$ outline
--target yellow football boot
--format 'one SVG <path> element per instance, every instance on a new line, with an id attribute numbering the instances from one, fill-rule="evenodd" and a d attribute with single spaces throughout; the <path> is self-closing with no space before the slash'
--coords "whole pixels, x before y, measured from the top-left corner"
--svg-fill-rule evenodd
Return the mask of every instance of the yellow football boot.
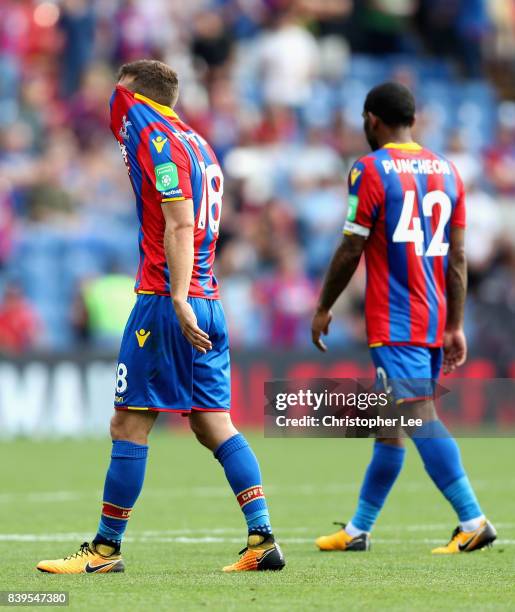
<path id="1" fill-rule="evenodd" d="M 124 564 L 120 552 L 116 551 L 113 553 L 111 548 L 102 544 L 95 545 L 84 542 L 76 553 L 62 559 L 40 561 L 37 566 L 37 569 L 42 572 L 58 574 L 104 573 L 111 572 L 124 572 Z M 100 554 L 103 552 L 108 554 Z"/>
<path id="2" fill-rule="evenodd" d="M 485 519 L 477 529 L 473 531 L 467 532 L 462 531 L 458 526 L 452 533 L 451 539 L 447 545 L 436 548 L 432 550 L 432 554 L 454 554 L 466 552 L 471 552 L 482 549 L 486 546 L 491 546 L 494 541 L 497 537 L 497 532 L 491 523 Z"/>
<path id="3" fill-rule="evenodd" d="M 262 571 L 266 570 L 273 571 L 277 571 L 282 570 L 285 566 L 285 560 L 282 551 L 272 535 L 266 537 L 257 534 L 253 534 L 248 536 L 248 545 L 238 554 L 242 555 L 238 561 L 231 565 L 225 566 L 222 571 L 227 572 L 256 571 Z"/>
<path id="4" fill-rule="evenodd" d="M 365 532 L 357 536 L 353 537 L 345 532 L 346 523 L 339 523 L 335 522 L 334 525 L 340 525 L 341 529 L 335 533 L 317 538 L 315 542 L 316 546 L 322 551 L 366 551 L 370 550 L 371 544 L 369 534 Z"/>

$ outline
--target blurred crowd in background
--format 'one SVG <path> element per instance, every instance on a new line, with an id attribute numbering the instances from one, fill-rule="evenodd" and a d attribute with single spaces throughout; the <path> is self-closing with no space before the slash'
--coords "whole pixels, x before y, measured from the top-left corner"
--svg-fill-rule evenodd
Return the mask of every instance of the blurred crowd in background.
<path id="1" fill-rule="evenodd" d="M 108 127 L 108 103 L 119 64 L 148 56 L 166 61 L 178 71 L 182 88 L 178 113 L 209 140 L 223 164 L 226 180 L 217 268 L 233 346 L 295 349 L 310 343 L 309 323 L 324 269 L 340 237 L 346 210 L 346 176 L 352 161 L 368 151 L 362 132 L 361 110 L 367 89 L 387 79 L 395 79 L 413 88 L 419 107 L 416 135 L 418 141 L 447 155 L 459 166 L 468 190 L 470 293 L 467 309 L 467 329 L 472 349 L 504 360 L 513 357 L 515 304 L 515 0 L 188 0 L 2 0 L 0 7 L 0 352 L 62 351 L 88 347 L 115 349 L 133 298 L 130 287 L 137 267 L 137 222 L 131 189 L 118 149 Z M 364 272 L 361 268 L 337 310 L 331 345 L 348 346 L 364 339 L 363 304 Z"/>

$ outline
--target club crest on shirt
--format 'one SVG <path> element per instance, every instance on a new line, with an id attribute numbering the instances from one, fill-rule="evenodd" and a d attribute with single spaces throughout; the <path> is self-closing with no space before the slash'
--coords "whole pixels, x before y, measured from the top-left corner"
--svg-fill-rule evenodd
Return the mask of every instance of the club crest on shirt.
<path id="1" fill-rule="evenodd" d="M 122 119 L 122 126 L 119 131 L 119 135 L 125 140 L 129 140 L 130 136 L 128 130 L 129 127 L 132 126 L 132 122 L 128 121 L 126 115 L 124 115 Z"/>

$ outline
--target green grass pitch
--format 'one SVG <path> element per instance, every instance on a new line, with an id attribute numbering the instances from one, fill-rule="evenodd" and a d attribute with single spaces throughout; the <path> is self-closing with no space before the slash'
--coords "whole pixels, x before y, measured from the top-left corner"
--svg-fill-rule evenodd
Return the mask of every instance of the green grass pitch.
<path id="1" fill-rule="evenodd" d="M 134 610 L 250 610 L 369 609 L 394 610 L 515 609 L 515 483 L 513 471 L 514 443 L 512 439 L 461 439 L 464 460 L 486 513 L 499 529 L 499 539 L 492 549 L 466 555 L 434 558 L 428 553 L 433 546 L 447 541 L 457 519 L 426 476 L 415 449 L 410 445 L 406 465 L 375 529 L 371 553 L 320 553 L 314 549 L 313 538 L 333 530 L 332 520 L 348 520 L 353 509 L 361 478 L 370 454 L 370 440 L 300 440 L 264 439 L 260 433 L 248 435 L 261 462 L 275 532 L 288 560 L 284 572 L 224 575 L 219 568 L 235 560 L 246 539 L 243 519 L 217 462 L 189 436 L 155 433 L 152 440 L 146 485 L 131 519 L 124 549 L 126 574 L 116 575 L 53 576 L 35 572 L 37 560 L 68 555 L 93 534 L 98 518 L 102 484 L 110 447 L 110 441 L 5 441 L 0 444 L 1 485 L 0 494 L 0 590 L 69 590 L 71 609 Z"/>

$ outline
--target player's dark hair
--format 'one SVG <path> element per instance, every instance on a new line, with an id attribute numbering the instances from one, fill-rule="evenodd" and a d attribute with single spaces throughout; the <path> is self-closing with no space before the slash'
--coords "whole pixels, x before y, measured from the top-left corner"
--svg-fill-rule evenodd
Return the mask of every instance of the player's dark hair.
<path id="1" fill-rule="evenodd" d="M 176 72 L 165 63 L 155 60 L 139 60 L 122 65 L 118 74 L 118 81 L 126 76 L 133 76 L 134 80 L 131 85 L 130 89 L 166 106 L 174 106 L 177 100 L 179 84 Z"/>
<path id="2" fill-rule="evenodd" d="M 409 126 L 413 125 L 415 118 L 415 100 L 413 95 L 408 88 L 398 83 L 392 82 L 386 82 L 370 90 L 366 98 L 364 106 L 365 112 L 370 112 L 378 117 L 387 125 L 391 127 Z"/>

